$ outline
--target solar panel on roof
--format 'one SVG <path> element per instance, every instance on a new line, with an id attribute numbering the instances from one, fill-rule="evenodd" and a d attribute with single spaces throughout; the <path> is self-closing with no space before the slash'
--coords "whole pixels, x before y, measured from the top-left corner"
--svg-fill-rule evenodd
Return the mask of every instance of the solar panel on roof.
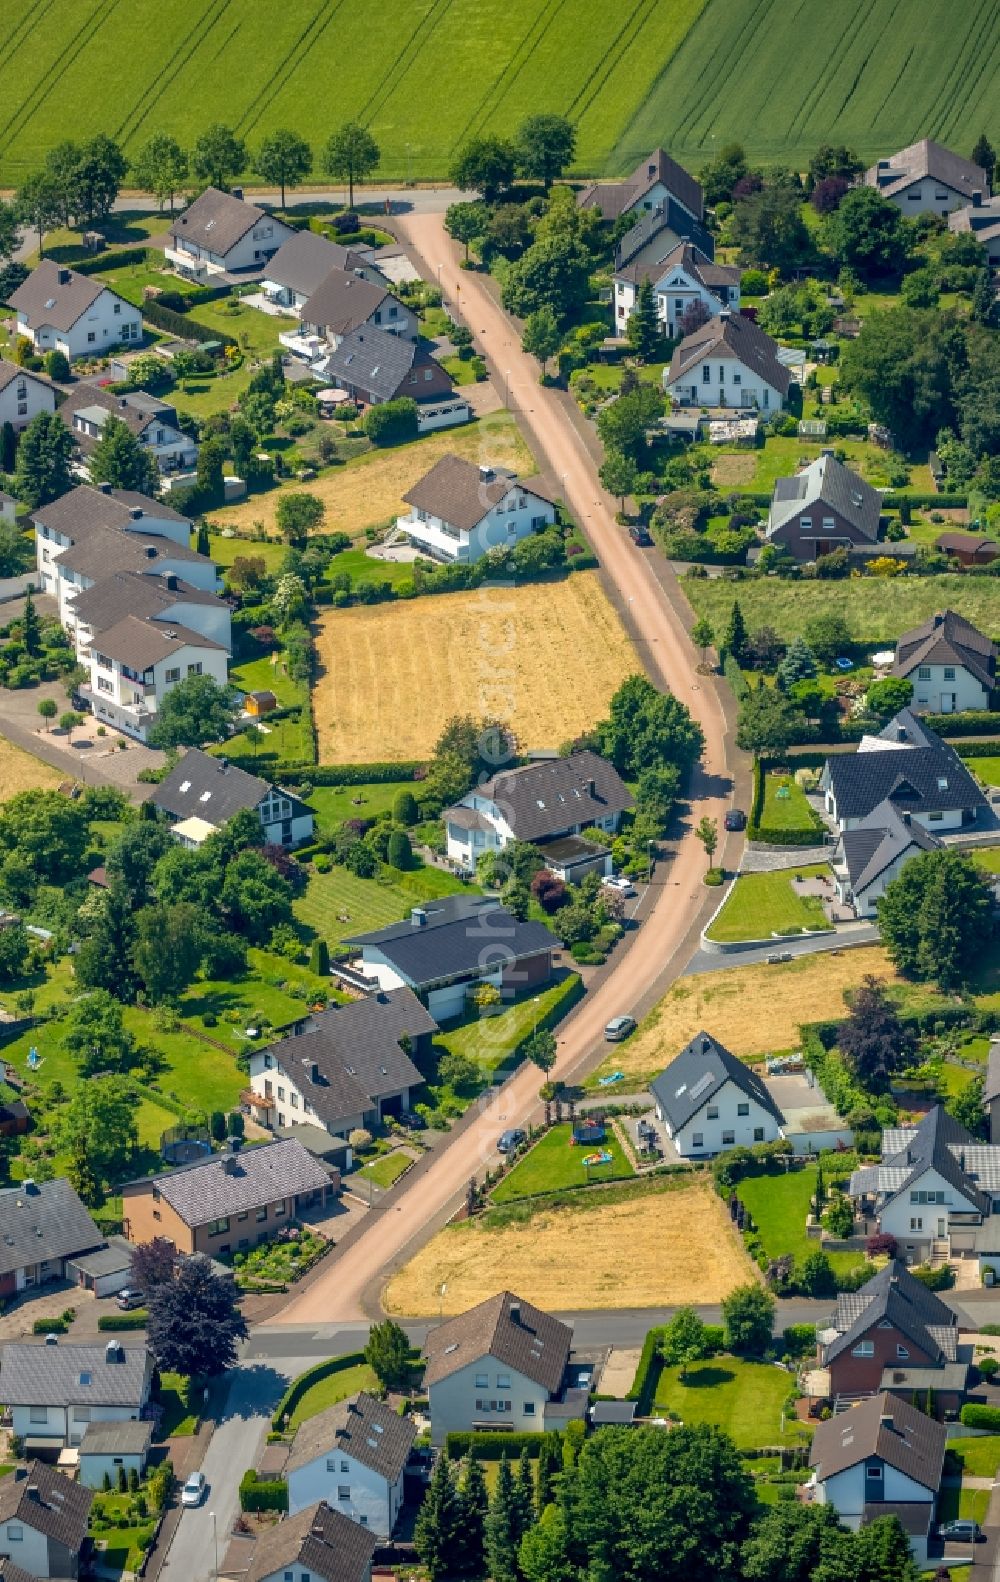
<path id="1" fill-rule="evenodd" d="M 715 1074 L 711 1072 L 707 1072 L 701 1076 L 691 1090 L 691 1098 L 693 1099 L 698 1097 L 710 1087 L 713 1085 L 716 1079 Z"/>

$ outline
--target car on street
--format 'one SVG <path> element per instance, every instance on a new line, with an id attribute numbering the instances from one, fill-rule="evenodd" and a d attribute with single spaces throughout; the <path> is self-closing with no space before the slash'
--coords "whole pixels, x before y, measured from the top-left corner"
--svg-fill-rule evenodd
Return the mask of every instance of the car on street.
<path id="1" fill-rule="evenodd" d="M 145 1300 L 143 1293 L 134 1288 L 125 1288 L 117 1294 L 117 1305 L 120 1311 L 126 1312 L 138 1309 L 144 1306 Z"/>
<path id="2" fill-rule="evenodd" d="M 517 1148 L 527 1141 L 527 1137 L 525 1131 L 521 1129 L 507 1129 L 498 1137 L 497 1146 L 499 1151 L 506 1154 L 515 1152 Z"/>
<path id="3" fill-rule="evenodd" d="M 958 1519 L 940 1525 L 938 1529 L 938 1535 L 942 1538 L 960 1542 L 974 1543 L 979 1541 L 982 1536 L 979 1524 L 973 1520 L 965 1519 Z"/>
<path id="4" fill-rule="evenodd" d="M 181 1493 L 181 1506 L 190 1508 L 199 1506 L 204 1498 L 207 1491 L 207 1485 L 205 1474 L 199 1470 L 190 1474 L 183 1486 Z"/>
<path id="5" fill-rule="evenodd" d="M 611 1019 L 605 1028 L 605 1040 L 613 1042 L 622 1041 L 630 1035 L 636 1028 L 637 1024 L 634 1018 L 629 1015 L 620 1015 Z"/>
<path id="6" fill-rule="evenodd" d="M 727 831 L 742 831 L 746 826 L 746 815 L 744 811 L 740 809 L 734 808 L 727 811 L 724 820 L 724 826 Z"/>
<path id="7" fill-rule="evenodd" d="M 629 535 L 634 544 L 639 547 L 650 547 L 653 542 L 652 538 L 648 530 L 644 526 L 633 524 L 628 527 Z"/>
<path id="8" fill-rule="evenodd" d="M 609 889 L 614 890 L 626 897 L 630 897 L 636 894 L 635 888 L 631 880 L 623 875 L 611 875 L 602 879 L 601 885 Z"/>

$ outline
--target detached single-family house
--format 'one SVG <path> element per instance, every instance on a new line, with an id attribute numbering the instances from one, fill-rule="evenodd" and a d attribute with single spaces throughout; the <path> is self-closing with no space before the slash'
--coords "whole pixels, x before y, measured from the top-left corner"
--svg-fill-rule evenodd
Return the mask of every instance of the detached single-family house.
<path id="1" fill-rule="evenodd" d="M 732 1147 L 774 1141 L 782 1136 L 783 1116 L 761 1079 L 743 1062 L 704 1031 L 699 1033 L 651 1084 L 658 1119 L 663 1123 L 680 1157 L 706 1157 Z"/>
<path id="2" fill-rule="evenodd" d="M 343 943 L 360 949 L 360 959 L 352 964 L 356 974 L 387 991 L 406 985 L 419 995 L 436 1022 L 463 1014 L 469 994 L 484 983 L 495 985 L 505 997 L 543 986 L 552 979 L 552 953 L 561 946 L 558 937 L 541 923 L 516 918 L 493 896 L 460 894 L 431 900 L 412 908 L 409 918 L 385 928 L 347 938 Z"/>
<path id="3" fill-rule="evenodd" d="M 433 1444 L 443 1444 L 448 1432 L 478 1430 L 542 1431 L 546 1426 L 546 1408 L 562 1391 L 573 1331 L 567 1325 L 508 1291 L 501 1291 L 464 1313 L 447 1320 L 430 1331 L 424 1345 L 425 1366 L 424 1387 L 428 1394 Z"/>
<path id="4" fill-rule="evenodd" d="M 577 881 L 593 870 L 605 876 L 612 870 L 609 848 L 580 839 L 580 831 L 594 827 L 612 836 L 619 827 L 622 814 L 634 806 L 634 798 L 612 764 L 589 749 L 503 771 L 467 793 L 460 802 L 444 811 L 448 857 L 473 872 L 482 853 L 502 850 L 513 840 L 535 842 L 550 868 L 570 881 Z"/>
<path id="5" fill-rule="evenodd" d="M 371 1582 L 372 1558 L 378 1545 L 377 1536 L 324 1501 L 285 1517 L 251 1538 L 233 1538 L 218 1574 L 241 1582 Z"/>
<path id="6" fill-rule="evenodd" d="M 36 1460 L 0 1478 L 0 1577 L 5 1582 L 14 1582 L 17 1574 L 31 1578 L 78 1578 L 81 1553 L 88 1545 L 88 1520 L 93 1497 L 91 1490 L 70 1479 L 54 1467 Z"/>
<path id="7" fill-rule="evenodd" d="M 981 204 L 989 198 L 989 183 L 985 170 L 933 140 L 925 139 L 877 162 L 865 172 L 864 183 L 878 190 L 881 196 L 895 204 L 907 217 L 927 213 L 943 215 L 972 204 L 978 195 Z"/>
<path id="8" fill-rule="evenodd" d="M 299 332 L 284 332 L 279 338 L 292 351 L 311 360 L 320 357 L 353 331 L 366 325 L 413 340 L 419 332 L 416 314 L 382 284 L 375 284 L 361 274 L 333 268 L 301 307 Z"/>
<path id="9" fill-rule="evenodd" d="M 420 404 L 439 402 L 451 396 L 454 386 L 453 378 L 428 352 L 422 344 L 367 324 L 350 331 L 322 360 L 321 373 L 331 386 L 344 390 L 357 404 L 374 405 L 408 396 Z"/>
<path id="10" fill-rule="evenodd" d="M 104 1239 L 79 1197 L 66 1179 L 39 1182 L 29 1179 L 0 1190 L 0 1299 L 5 1299 L 65 1277 L 67 1260 L 102 1246 Z"/>
<path id="11" fill-rule="evenodd" d="M 623 270 L 630 265 L 657 265 L 681 243 L 690 243 L 703 258 L 715 260 L 715 239 L 712 231 L 673 198 L 669 197 L 648 210 L 635 210 L 635 222 L 618 243 L 615 250 L 615 269 Z"/>
<path id="12" fill-rule="evenodd" d="M 987 805 L 985 797 L 954 748 L 940 738 L 909 709 L 903 709 L 878 734 L 863 737 L 855 753 L 831 756 L 826 762 L 820 781 L 826 809 L 841 832 L 855 828 L 886 801 L 934 834 L 974 824 Z"/>
<path id="13" fill-rule="evenodd" d="M 857 1291 L 840 1293 L 831 1323 L 818 1329 L 819 1364 L 829 1372 L 831 1396 L 837 1403 L 886 1391 L 909 1396 L 918 1389 L 922 1401 L 930 1388 L 939 1411 L 955 1411 L 961 1405 L 967 1381 L 968 1362 L 960 1357 L 958 1316 L 906 1268 L 900 1259 L 892 1259 Z"/>
<path id="14" fill-rule="evenodd" d="M 287 1483 L 290 1514 L 322 1499 L 344 1516 L 386 1539 L 393 1533 L 404 1499 L 404 1474 L 417 1432 L 412 1417 L 402 1416 L 387 1404 L 363 1392 L 353 1399 L 338 1403 L 299 1425 L 282 1475 Z"/>
<path id="15" fill-rule="evenodd" d="M 374 250 L 367 246 L 354 247 L 330 241 L 308 230 L 293 232 L 267 263 L 262 284 L 263 295 L 272 303 L 296 315 L 333 270 L 359 274 L 377 285 L 386 283 L 373 263 Z"/>
<path id="16" fill-rule="evenodd" d="M 26 370 L 0 357 L 0 425 L 10 422 L 16 432 L 22 431 L 33 418 L 43 412 L 52 413 L 56 406 L 56 388 L 43 376 Z"/>
<path id="17" fill-rule="evenodd" d="M 204 1160 L 124 1185 L 122 1193 L 124 1233 L 136 1245 L 164 1236 L 183 1254 L 227 1255 L 253 1247 L 285 1229 L 301 1211 L 326 1206 L 339 1191 L 339 1173 L 322 1167 L 295 1139 L 279 1140 L 244 1150 L 238 1147 L 239 1139 L 234 1139 L 228 1150 Z"/>
<path id="18" fill-rule="evenodd" d="M 880 1232 L 893 1235 L 907 1262 L 925 1261 L 930 1256 L 978 1258 L 980 1268 L 1000 1266 L 1000 1142 L 981 1142 L 940 1106 L 935 1106 L 915 1125 L 887 1129 L 882 1133 L 881 1163 L 854 1170 L 848 1191 L 868 1220 L 874 1219 Z"/>
<path id="19" fill-rule="evenodd" d="M 9 305 L 16 313 L 16 333 L 30 340 L 36 353 L 43 355 L 51 350 L 61 351 L 70 362 L 83 358 L 104 356 L 116 346 L 137 346 L 143 339 L 141 312 L 96 277 L 84 275 L 44 258 L 10 297 Z"/>
<path id="20" fill-rule="evenodd" d="M 0 1353 L 0 1394 L 11 1412 L 14 1433 L 24 1441 L 28 1451 L 78 1446 L 91 1422 L 139 1419 L 148 1403 L 154 1369 L 153 1357 L 145 1346 L 126 1346 L 114 1338 L 105 1345 L 65 1343 L 53 1335 L 41 1343 L 8 1342 Z"/>
<path id="21" fill-rule="evenodd" d="M 313 836 L 314 812 L 293 793 L 250 774 L 222 758 L 191 747 L 153 791 L 152 803 L 171 823 L 175 837 L 184 845 L 194 848 L 241 810 L 257 812 L 266 844 L 297 846 Z"/>
<path id="22" fill-rule="evenodd" d="M 709 319 L 726 310 L 739 311 L 741 270 L 734 266 L 719 265 L 697 247 L 687 242 L 680 242 L 657 260 L 636 260 L 616 267 L 614 278 L 614 310 L 616 335 L 624 334 L 644 281 L 649 280 L 653 285 L 661 331 L 666 336 L 674 337 L 682 333 L 681 322 L 687 309 L 697 302 L 704 308 Z"/>
<path id="23" fill-rule="evenodd" d="M 331 1137 L 347 1138 L 353 1129 L 372 1129 L 385 1117 L 410 1110 L 413 1091 L 425 1081 L 413 1059 L 428 1056 L 437 1023 L 411 989 L 404 987 L 369 995 L 310 1015 L 295 1027 L 291 1034 L 265 1049 L 252 1049 L 249 1059 L 250 1090 L 243 1097 L 255 1120 L 272 1129 L 321 1126 Z"/>
<path id="24" fill-rule="evenodd" d="M 815 1502 L 834 1506 L 842 1522 L 853 1531 L 880 1517 L 897 1516 L 906 1532 L 916 1564 L 926 1565 L 928 1540 L 941 1483 L 947 1428 L 907 1402 L 883 1393 L 817 1425 L 809 1455 Z"/>
<path id="25" fill-rule="evenodd" d="M 491 549 L 512 547 L 522 539 L 555 523 L 555 505 L 541 492 L 538 480 L 521 481 L 515 473 L 485 464 L 479 466 L 450 453 L 439 460 L 402 498 L 411 508 L 408 514 L 397 518 L 396 528 L 407 535 L 415 547 L 438 561 L 474 563 Z"/>
<path id="26" fill-rule="evenodd" d="M 72 389 L 59 410 L 86 460 L 97 446 L 109 417 L 113 416 L 123 422 L 146 450 L 154 456 L 161 471 L 167 472 L 194 467 L 197 461 L 198 447 L 194 440 L 180 429 L 175 406 L 143 391 L 131 391 L 115 394 L 98 385 L 80 383 Z"/>
<path id="27" fill-rule="evenodd" d="M 577 194 L 578 205 L 583 208 L 596 208 L 606 221 L 613 222 L 624 214 L 640 219 L 646 214 L 671 207 L 671 222 L 686 229 L 678 229 L 678 237 L 687 239 L 690 225 L 700 225 L 704 218 L 704 198 L 702 189 L 697 180 L 662 149 L 657 148 L 638 164 L 632 174 L 622 181 L 592 183 L 584 186 Z"/>
<path id="28" fill-rule="evenodd" d="M 164 253 L 166 261 L 184 278 L 202 281 L 221 275 L 258 272 L 293 234 L 292 228 L 257 206 L 243 201 L 241 191 L 226 193 L 214 187 L 207 187 L 186 210 L 172 221 Z"/>
<path id="29" fill-rule="evenodd" d="M 856 473 L 837 460 L 829 450 L 791 477 L 776 480 L 766 531 L 767 542 L 785 549 L 799 561 L 810 561 L 841 548 L 872 547 L 878 543 L 881 524 L 881 494 Z"/>
<path id="30" fill-rule="evenodd" d="M 103 1489 L 105 1475 L 110 1479 L 112 1488 L 117 1488 L 120 1468 L 127 1474 L 133 1471 L 141 1478 L 144 1473 L 152 1441 L 153 1423 L 144 1419 L 116 1422 L 92 1422 L 87 1428 L 78 1448 L 79 1482 L 87 1488 Z"/>
<path id="31" fill-rule="evenodd" d="M 986 250 L 989 263 L 994 266 L 1000 265 L 1000 195 L 992 197 L 981 196 L 978 192 L 973 192 L 971 202 L 965 207 L 952 210 L 948 218 L 949 230 L 957 234 L 971 232 Z"/>
<path id="32" fill-rule="evenodd" d="M 704 326 L 680 342 L 662 379 L 667 396 L 684 406 L 753 408 L 767 412 L 782 409 L 792 381 L 791 371 L 779 360 L 777 343 L 746 316 L 724 309 Z"/>
<path id="33" fill-rule="evenodd" d="M 911 858 L 939 848 L 942 842 L 918 821 L 888 798 L 852 826 L 841 830 L 831 863 L 837 893 L 841 903 L 852 906 L 858 918 L 877 917 L 877 901 Z"/>
<path id="34" fill-rule="evenodd" d="M 897 642 L 892 675 L 911 681 L 914 689 L 913 704 L 914 709 L 944 714 L 965 710 L 986 710 L 990 708 L 996 683 L 997 645 L 963 617 L 950 610 L 936 613 L 920 626 L 901 635 Z"/>

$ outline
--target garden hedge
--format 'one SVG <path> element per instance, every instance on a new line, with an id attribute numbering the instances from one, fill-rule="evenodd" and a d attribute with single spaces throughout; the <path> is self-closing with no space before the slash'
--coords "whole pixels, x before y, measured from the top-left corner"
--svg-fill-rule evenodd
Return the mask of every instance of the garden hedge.
<path id="1" fill-rule="evenodd" d="M 293 785 L 305 782 L 315 787 L 346 786 L 370 783 L 408 782 L 415 780 L 417 771 L 424 767 L 424 761 L 401 761 L 327 765 L 281 762 L 264 767 L 259 771 L 262 776 Z"/>
<path id="2" fill-rule="evenodd" d="M 1000 1431 L 1000 1408 L 968 1401 L 960 1410 L 960 1421 L 966 1426 L 984 1429 L 994 1432 Z"/>
<path id="3" fill-rule="evenodd" d="M 288 1485 L 286 1481 L 277 1479 L 264 1481 L 258 1480 L 255 1470 L 251 1468 L 245 1472 L 239 1486 L 240 1509 L 245 1512 L 250 1511 L 256 1512 L 271 1511 L 288 1512 Z"/>
<path id="4" fill-rule="evenodd" d="M 963 760 L 984 757 L 1000 756 L 1000 737 L 987 741 L 972 741 L 960 742 L 956 749 L 959 755 Z"/>
<path id="5" fill-rule="evenodd" d="M 540 1431 L 453 1431 L 446 1434 L 445 1453 L 451 1461 L 460 1461 L 471 1451 L 477 1460 L 500 1460 L 504 1455 L 513 1460 L 526 1448 L 537 1455 L 547 1435 Z"/>
<path id="6" fill-rule="evenodd" d="M 98 1320 L 98 1331 L 120 1331 L 137 1330 L 145 1328 L 148 1322 L 148 1311 L 141 1309 L 135 1309 L 130 1312 L 115 1313 L 102 1315 Z"/>
<path id="7" fill-rule="evenodd" d="M 647 1332 L 632 1386 L 627 1393 L 626 1399 L 637 1401 L 637 1416 L 647 1416 L 650 1409 L 662 1368 L 660 1348 L 666 1334 L 666 1326 L 656 1326 Z"/>
<path id="8" fill-rule="evenodd" d="M 97 273 L 103 273 L 137 265 L 161 266 L 163 262 L 163 255 L 155 249 L 138 247 L 133 249 L 115 249 L 97 254 L 93 257 L 78 262 L 72 266 L 77 273 L 88 276 Z"/>
<path id="9" fill-rule="evenodd" d="M 324 1360 L 307 1370 L 292 1382 L 279 1403 L 272 1417 L 272 1425 L 275 1430 L 280 1430 L 284 1419 L 291 1417 L 302 1398 L 314 1384 L 347 1369 L 361 1365 L 365 1362 L 364 1352 L 355 1352 Z"/>
<path id="10" fill-rule="evenodd" d="M 203 324 L 185 315 L 160 305 L 153 299 L 142 304 L 142 316 L 154 326 L 180 338 L 204 343 L 216 341 L 223 345 L 236 347 L 238 343 L 234 337 L 221 330 Z"/>

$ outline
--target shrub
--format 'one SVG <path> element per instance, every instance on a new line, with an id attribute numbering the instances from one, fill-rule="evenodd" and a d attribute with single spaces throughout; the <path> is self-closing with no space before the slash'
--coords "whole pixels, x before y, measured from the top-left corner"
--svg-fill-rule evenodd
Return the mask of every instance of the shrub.
<path id="1" fill-rule="evenodd" d="M 49 378 L 57 382 L 64 382 L 70 378 L 70 366 L 65 354 L 57 349 L 53 349 L 46 354 L 45 361 L 45 371 Z"/>
<path id="2" fill-rule="evenodd" d="M 868 1237 L 865 1244 L 865 1250 L 869 1258 L 884 1255 L 891 1259 L 897 1257 L 898 1245 L 896 1238 L 889 1233 L 877 1233 Z"/>
<path id="3" fill-rule="evenodd" d="M 927 1265 L 914 1266 L 909 1272 L 919 1280 L 932 1291 L 939 1291 L 951 1288 L 955 1281 L 955 1272 L 951 1265 L 944 1264 L 939 1266 Z"/>
<path id="4" fill-rule="evenodd" d="M 961 1408 L 960 1420 L 964 1425 L 994 1432 L 1000 1431 L 1000 1408 L 985 1405 L 973 1402 L 968 1402 Z"/>
<path id="5" fill-rule="evenodd" d="M 32 1327 L 32 1333 L 44 1335 L 51 1333 L 56 1334 L 64 1334 L 68 1332 L 69 1324 L 63 1316 L 53 1316 L 49 1318 L 38 1318 L 34 1320 Z"/>
<path id="6" fill-rule="evenodd" d="M 255 1470 L 251 1468 L 245 1472 L 239 1486 L 240 1507 L 242 1511 L 273 1511 L 288 1512 L 288 1484 L 283 1480 L 277 1479 L 259 1482 Z"/>
<path id="7" fill-rule="evenodd" d="M 417 404 L 408 396 L 372 407 L 367 411 L 363 423 L 365 433 L 374 445 L 386 445 L 400 443 L 417 437 Z"/>
<path id="8" fill-rule="evenodd" d="M 997 1373 L 1000 1368 L 1000 1362 L 994 1357 L 984 1357 L 977 1362 L 978 1370 L 981 1376 L 986 1379 L 991 1379 Z"/>
<path id="9" fill-rule="evenodd" d="M 446 1435 L 445 1452 L 451 1461 L 460 1461 L 471 1452 L 477 1460 L 500 1460 L 505 1456 L 513 1462 L 525 1448 L 537 1455 L 546 1436 L 544 1432 L 530 1431 L 452 1431 Z"/>
<path id="10" fill-rule="evenodd" d="M 782 1337 L 787 1352 L 797 1359 L 808 1355 L 814 1350 L 816 1342 L 816 1328 L 814 1324 L 803 1323 L 789 1326 L 784 1329 Z"/>
<path id="11" fill-rule="evenodd" d="M 148 1322 L 148 1311 L 141 1309 L 135 1309 L 129 1312 L 106 1314 L 100 1316 L 98 1320 L 98 1331 L 122 1331 L 137 1330 L 145 1328 Z"/>
<path id="12" fill-rule="evenodd" d="M 362 1128 L 356 1128 L 350 1132 L 348 1141 L 350 1146 L 353 1151 L 359 1152 L 371 1146 L 373 1140 L 371 1133 Z"/>

